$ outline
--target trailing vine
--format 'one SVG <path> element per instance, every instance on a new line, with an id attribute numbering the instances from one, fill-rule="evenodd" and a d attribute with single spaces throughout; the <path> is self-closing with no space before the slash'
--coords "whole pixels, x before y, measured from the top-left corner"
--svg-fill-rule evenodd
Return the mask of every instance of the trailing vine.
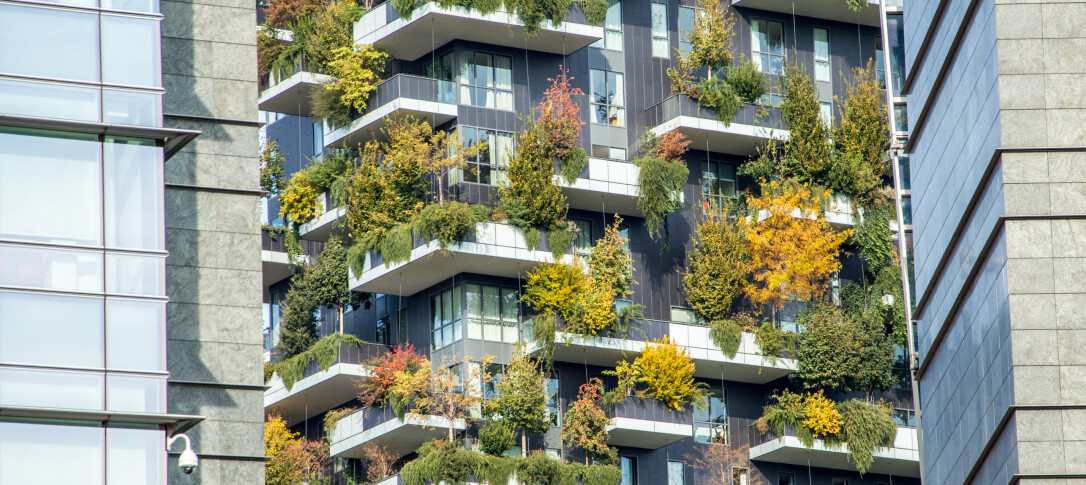
<path id="1" fill-rule="evenodd" d="M 667 215 L 681 207 L 681 197 L 689 175 L 689 170 L 682 158 L 690 142 L 679 132 L 673 130 L 661 136 L 657 136 L 648 131 L 643 135 L 640 148 L 641 156 L 633 161 L 640 169 L 638 184 L 638 207 L 642 210 L 650 236 L 654 239 L 658 239 Z"/>
<path id="2" fill-rule="evenodd" d="M 298 354 L 280 361 L 275 367 L 275 371 L 282 379 L 286 388 L 290 390 L 297 381 L 301 379 L 306 368 L 315 360 L 322 371 L 328 370 L 338 359 L 340 343 L 357 348 L 361 347 L 366 343 L 352 335 L 335 333 L 318 340 L 310 348 Z"/>

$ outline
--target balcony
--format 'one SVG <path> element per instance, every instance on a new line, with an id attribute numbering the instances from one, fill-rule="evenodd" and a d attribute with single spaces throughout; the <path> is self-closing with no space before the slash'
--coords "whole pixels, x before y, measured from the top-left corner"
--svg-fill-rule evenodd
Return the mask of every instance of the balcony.
<path id="1" fill-rule="evenodd" d="M 398 74 L 380 83 L 370 97 L 364 112 L 355 114 L 347 125 L 336 127 L 326 127 L 324 137 L 326 145 L 333 148 L 353 148 L 379 136 L 389 117 L 411 116 L 430 122 L 431 126 L 437 127 L 457 117 L 457 98 L 456 83 L 452 82 L 404 74 Z"/>
<path id="2" fill-rule="evenodd" d="M 448 433 L 448 420 L 437 416 L 407 413 L 402 421 L 396 417 L 390 406 L 382 408 L 365 408 L 340 419 L 330 434 L 330 453 L 332 457 L 363 458 L 363 447 L 366 443 L 375 442 L 382 444 L 396 457 L 402 457 L 414 452 L 417 448 L 430 439 L 445 437 Z M 454 420 L 453 426 L 454 430 L 463 430 L 467 427 L 464 419 Z"/>
<path id="3" fill-rule="evenodd" d="M 681 412 L 675 411 L 658 401 L 651 398 L 640 400 L 635 397 L 627 397 L 625 401 L 614 406 L 608 414 L 612 421 L 607 427 L 609 434 L 608 443 L 617 446 L 651 449 L 657 449 L 693 436 L 692 413 L 689 408 Z"/>
<path id="4" fill-rule="evenodd" d="M 768 114 L 758 121 L 754 118 L 759 106 L 745 104 L 728 127 L 716 119 L 715 113 L 711 110 L 700 106 L 697 102 L 679 93 L 649 108 L 642 114 L 644 122 L 656 136 L 677 129 L 691 141 L 690 149 L 747 156 L 757 155 L 757 150 L 768 138 L 783 139 L 788 138 L 788 131 L 777 127 L 783 126 L 779 108 L 767 106 Z"/>
<path id="5" fill-rule="evenodd" d="M 790 0 L 733 0 L 733 6 L 782 13 L 792 15 L 847 23 L 851 25 L 859 24 L 864 26 L 878 28 L 880 27 L 880 16 L 878 0 L 868 0 L 868 5 L 859 12 L 854 11 L 848 7 L 844 1 L 830 0 L 808 0 L 801 2 L 794 2 Z"/>
<path id="6" fill-rule="evenodd" d="M 368 344 L 359 348 L 340 343 L 337 361 L 327 370 L 322 371 L 315 359 L 303 372 L 303 376 L 289 390 L 277 374 L 267 383 L 268 387 L 264 393 L 264 409 L 270 413 L 277 413 L 291 426 L 355 399 L 358 393 L 357 382 L 371 375 L 363 363 L 380 356 L 389 350 L 387 346 L 378 344 Z"/>
<path id="7" fill-rule="evenodd" d="M 316 72 L 308 66 L 304 56 L 300 55 L 295 59 L 291 71 L 274 71 L 270 73 L 265 81 L 263 90 L 258 101 L 259 110 L 308 117 L 312 113 L 311 96 L 314 91 L 322 88 L 322 84 L 332 81 L 333 77 Z"/>
<path id="8" fill-rule="evenodd" d="M 273 234 L 269 229 L 263 228 L 261 236 L 261 251 L 263 284 L 265 301 L 269 301 L 267 291 L 269 286 L 291 276 L 293 266 L 285 247 L 286 234 Z M 299 240 L 303 253 L 299 256 L 305 263 L 323 250 L 323 242 Z"/>
<path id="9" fill-rule="evenodd" d="M 352 290 L 376 293 L 409 295 L 414 294 L 462 272 L 476 273 L 511 278 L 520 278 L 538 263 L 554 261 L 548 249 L 545 235 L 541 236 L 540 246 L 534 250 L 528 250 L 522 231 L 508 224 L 487 222 L 478 224 L 475 235 L 470 240 L 451 245 L 443 252 L 436 241 L 425 241 L 415 236 L 410 259 L 406 262 L 386 266 L 379 253 L 371 253 L 366 256 L 365 269 L 361 274 L 351 274 L 350 286 Z M 563 256 L 562 260 L 567 261 L 571 256 Z"/>
<path id="10" fill-rule="evenodd" d="M 596 366 L 613 367 L 620 361 L 635 357 L 643 351 L 648 340 L 668 335 L 678 344 L 684 346 L 695 364 L 695 377 L 716 379 L 724 378 L 732 381 L 764 384 L 788 375 L 796 370 L 796 363 L 794 359 L 779 357 L 775 359 L 766 358 L 751 333 L 743 333 L 739 349 L 734 358 L 729 358 L 713 344 L 706 326 L 648 320 L 642 324 L 643 333 L 633 330 L 621 338 L 606 336 L 589 337 L 560 331 L 555 336 L 556 346 L 554 356 L 556 361 L 583 363 Z M 532 338 L 531 322 L 526 322 L 526 338 L 529 342 L 527 348 L 530 353 L 539 350 Z"/>
<path id="11" fill-rule="evenodd" d="M 408 18 L 402 18 L 389 1 L 385 2 L 366 13 L 354 26 L 354 40 L 360 44 L 370 44 L 389 53 L 395 59 L 414 60 L 453 40 L 464 40 L 519 49 L 525 49 L 556 54 L 569 54 L 590 45 L 603 37 L 603 28 L 576 22 L 571 18 L 556 27 L 545 21 L 536 34 L 529 37 L 524 34 L 523 27 L 515 15 L 500 11 L 485 15 L 470 9 L 459 7 L 442 7 L 433 2 L 417 7 Z"/>
<path id="12" fill-rule="evenodd" d="M 839 448 L 828 448 L 821 439 L 816 439 L 812 448 L 808 449 L 792 434 L 791 430 L 786 430 L 785 436 L 776 437 L 771 434 L 767 437 L 755 434 L 749 454 L 751 460 L 850 471 L 856 471 L 855 465 L 848 458 L 847 445 L 843 445 Z M 893 447 L 877 450 L 869 473 L 915 478 L 919 478 L 919 454 L 916 428 L 899 427 Z"/>
<path id="13" fill-rule="evenodd" d="M 319 214 L 317 217 L 304 224 L 299 227 L 299 234 L 302 239 L 316 241 L 327 241 L 334 231 L 336 227 L 334 223 L 345 214 L 345 209 L 341 207 L 336 207 L 330 193 L 326 192 L 318 196 Z"/>
<path id="14" fill-rule="evenodd" d="M 616 213 L 638 217 L 642 215 L 641 210 L 637 206 L 639 167 L 631 162 L 594 158 L 590 158 L 588 164 L 574 184 L 568 184 L 561 175 L 555 175 L 555 181 L 562 189 L 571 208 L 597 211 L 604 210 L 608 213 Z"/>

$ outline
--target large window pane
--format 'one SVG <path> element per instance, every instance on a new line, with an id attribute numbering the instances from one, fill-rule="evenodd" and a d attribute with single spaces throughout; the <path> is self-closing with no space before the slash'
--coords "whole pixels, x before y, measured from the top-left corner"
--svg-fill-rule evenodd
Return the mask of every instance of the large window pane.
<path id="1" fill-rule="evenodd" d="M 106 468 L 108 485 L 139 485 L 164 483 L 166 472 L 165 432 L 160 429 L 143 429 L 107 428 Z"/>
<path id="2" fill-rule="evenodd" d="M 109 253 L 106 257 L 106 290 L 110 293 L 160 296 L 164 295 L 164 258 L 157 256 L 149 256 Z"/>
<path id="3" fill-rule="evenodd" d="M 0 361 L 8 363 L 54 366 L 101 367 L 103 362 L 102 353 L 102 298 L 49 295 L 15 292 L 0 292 Z"/>
<path id="4" fill-rule="evenodd" d="M 483 286 L 483 317 L 487 319 L 494 320 L 500 319 L 499 310 L 499 290 L 497 287 L 489 286 Z"/>
<path id="5" fill-rule="evenodd" d="M 106 304 L 106 365 L 113 369 L 159 371 L 165 370 L 165 302 L 116 299 L 110 298 Z"/>
<path id="6" fill-rule="evenodd" d="M 160 4 L 159 0 L 102 0 L 102 9 L 108 9 L 152 13 L 158 13 L 160 9 Z"/>
<path id="7" fill-rule="evenodd" d="M 106 246 L 129 249 L 160 250 L 164 249 L 162 221 L 163 213 L 162 200 L 163 178 L 162 150 L 149 140 L 108 137 L 104 145 L 105 161 L 105 198 Z"/>
<path id="8" fill-rule="evenodd" d="M 0 245 L 0 285 L 68 291 L 102 292 L 102 256 L 101 252 L 80 251 L 9 245 Z"/>
<path id="9" fill-rule="evenodd" d="M 101 15 L 102 29 L 102 72 L 103 82 L 126 85 L 156 87 L 161 87 L 159 55 L 159 22 L 153 19 L 107 15 Z"/>
<path id="10" fill-rule="evenodd" d="M 0 368 L 0 405 L 43 407 L 94 410 L 102 410 L 103 373 L 90 372 L 74 372 L 47 370 L 7 368 Z"/>
<path id="11" fill-rule="evenodd" d="M 106 378 L 107 384 L 107 410 L 125 412 L 161 413 L 165 412 L 165 394 L 166 382 L 164 377 L 152 377 L 111 374 Z"/>
<path id="12" fill-rule="evenodd" d="M 0 483 L 7 484 L 66 485 L 74 484 L 99 485 L 103 483 L 103 461 L 104 433 L 101 427 L 68 426 L 11 422 L 0 422 Z"/>
<path id="13" fill-rule="evenodd" d="M 17 115 L 95 122 L 99 121 L 99 90 L 93 87 L 25 81 L 9 79 L 0 79 L 0 112 Z"/>
<path id="14" fill-rule="evenodd" d="M 95 82 L 99 81 L 98 32 L 98 15 L 94 13 L 0 4 L 0 52 L 4 53 L 0 58 L 0 72 L 22 75 Z"/>
<path id="15" fill-rule="evenodd" d="M 517 323 L 518 319 L 519 307 L 518 302 L 519 298 L 516 290 L 509 288 L 502 288 L 502 320 L 506 322 Z"/>
<path id="16" fill-rule="evenodd" d="M 103 122 L 110 123 L 143 126 L 162 126 L 162 94 L 156 93 L 115 89 L 103 89 Z M 318 138 L 323 135 L 323 129 L 313 131 Z"/>
<path id="17" fill-rule="evenodd" d="M 101 166 L 100 145 L 93 136 L 0 127 L 0 237 L 62 244 L 101 245 L 101 189 L 100 181 Z M 4 12 L 0 4 L 0 17 Z"/>
<path id="18" fill-rule="evenodd" d="M 652 53 L 654 57 L 670 57 L 670 51 L 667 26 L 667 4 L 657 3 L 651 3 L 652 14 L 651 21 L 652 45 Z"/>

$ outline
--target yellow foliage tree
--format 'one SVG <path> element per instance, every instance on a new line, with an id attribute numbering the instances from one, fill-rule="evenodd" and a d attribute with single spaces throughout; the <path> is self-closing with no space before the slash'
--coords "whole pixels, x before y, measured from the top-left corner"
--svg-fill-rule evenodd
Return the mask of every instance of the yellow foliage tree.
<path id="1" fill-rule="evenodd" d="M 281 216 L 297 224 L 303 224 L 315 218 L 318 214 L 317 198 L 319 194 L 316 187 L 309 179 L 308 171 L 302 170 L 294 174 L 284 190 L 279 194 L 280 210 Z"/>
<path id="2" fill-rule="evenodd" d="M 755 304 L 770 305 L 775 321 L 777 310 L 791 300 L 805 300 L 822 296 L 827 289 L 828 278 L 841 267 L 839 256 L 840 245 L 847 240 L 851 231 L 837 231 L 827 222 L 821 209 L 821 202 L 830 195 L 830 191 L 814 192 L 805 185 L 782 186 L 775 182 L 770 182 L 762 186 L 762 197 L 748 196 L 747 202 L 754 215 L 748 220 L 739 220 L 747 239 L 753 280 L 743 290 Z"/>
<path id="3" fill-rule="evenodd" d="M 577 303 L 586 293 L 588 286 L 588 281 L 584 270 L 576 259 L 574 264 L 552 263 L 545 263 L 538 266 L 527 274 L 525 290 L 522 300 L 536 310 L 542 312 L 550 312 L 562 316 L 567 322 L 576 318 L 580 311 Z"/>
<path id="4" fill-rule="evenodd" d="M 820 390 L 816 393 L 808 393 L 805 398 L 804 407 L 806 417 L 803 421 L 804 426 L 810 429 L 814 438 L 839 435 L 843 419 L 834 402 L 823 395 L 824 391 Z"/>
<path id="5" fill-rule="evenodd" d="M 297 483 L 318 481 L 329 475 L 331 462 L 327 440 L 310 440 L 298 437 L 297 433 L 290 432 L 284 420 L 276 415 L 272 415 L 265 423 L 265 455 L 270 458 L 266 464 L 266 484 L 271 485 L 292 485 Z"/>
<path id="6" fill-rule="evenodd" d="M 369 44 L 361 45 L 355 44 L 349 47 L 339 47 L 333 51 L 333 57 L 328 65 L 329 73 L 336 77 L 335 81 L 325 85 L 325 89 L 340 92 L 342 103 L 359 111 L 364 110 L 370 94 L 376 90 L 377 85 L 380 81 L 379 76 L 384 72 L 384 65 L 389 57 L 387 53 L 378 50 Z"/>
<path id="7" fill-rule="evenodd" d="M 634 364 L 637 371 L 637 380 L 648 387 L 648 395 L 656 399 L 677 411 L 681 411 L 686 404 L 696 402 L 702 397 L 704 384 L 694 382 L 693 374 L 696 366 L 685 349 L 666 336 L 647 343 L 641 355 Z"/>

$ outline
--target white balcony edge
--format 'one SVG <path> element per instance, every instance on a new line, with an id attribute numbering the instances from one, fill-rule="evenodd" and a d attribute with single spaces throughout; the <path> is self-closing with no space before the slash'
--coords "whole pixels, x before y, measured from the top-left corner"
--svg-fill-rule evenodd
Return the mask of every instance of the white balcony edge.
<path id="1" fill-rule="evenodd" d="M 786 130 L 738 123 L 734 122 L 726 126 L 723 122 L 684 115 L 680 115 L 649 129 L 654 135 L 662 135 L 672 130 L 683 128 L 722 133 L 750 137 L 784 140 L 789 138 L 790 132 Z"/>
<path id="2" fill-rule="evenodd" d="M 407 110 L 426 113 L 432 113 L 444 116 L 456 117 L 458 113 L 458 106 L 453 104 L 407 98 L 400 97 L 393 100 L 379 107 L 344 126 L 329 130 L 327 124 L 325 125 L 324 142 L 326 146 L 331 146 L 352 133 L 362 129 L 400 110 Z"/>
<path id="3" fill-rule="evenodd" d="M 367 429 L 363 427 L 364 409 L 338 420 L 330 435 L 330 453 L 333 457 L 355 448 L 363 444 L 404 426 L 417 426 L 435 429 L 449 429 L 449 419 L 437 416 L 411 413 L 406 414 L 403 420 L 395 418 Z M 452 420 L 452 427 L 457 430 L 466 429 L 467 425 L 466 420 L 462 419 Z M 350 423 L 351 427 L 348 432 L 342 425 Z"/>
<path id="4" fill-rule="evenodd" d="M 360 364 L 336 363 L 327 370 L 318 372 L 295 382 L 291 389 L 287 390 L 282 378 L 276 373 L 267 384 L 268 388 L 264 393 L 264 407 L 268 408 L 277 404 L 290 397 L 304 392 L 335 376 L 344 375 L 361 378 L 368 377 L 372 375 L 366 366 Z"/>

